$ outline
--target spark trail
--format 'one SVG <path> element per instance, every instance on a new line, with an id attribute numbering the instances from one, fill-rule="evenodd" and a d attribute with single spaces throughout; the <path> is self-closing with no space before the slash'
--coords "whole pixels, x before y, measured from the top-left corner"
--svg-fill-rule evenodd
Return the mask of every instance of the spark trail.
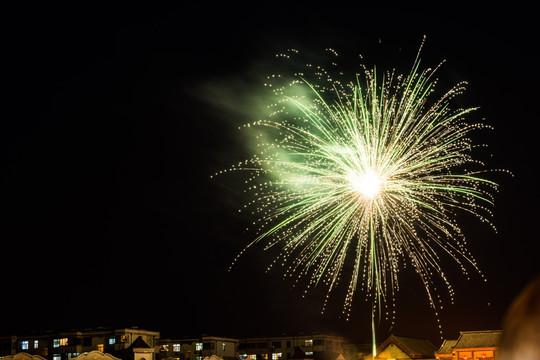
<path id="1" fill-rule="evenodd" d="M 488 172 L 483 163 L 472 156 L 476 147 L 470 136 L 470 132 L 491 127 L 483 122 L 470 123 L 466 117 L 477 108 L 452 109 L 453 99 L 464 92 L 466 83 L 462 82 L 442 93 L 435 90 L 435 73 L 440 67 L 421 69 L 420 49 L 408 75 L 398 74 L 393 70 L 380 75 L 377 70 L 364 67 L 349 80 L 332 62 L 331 70 L 311 65 L 291 76 L 269 75 L 267 85 L 277 100 L 269 106 L 270 113 L 267 118 L 246 125 L 247 135 L 257 140 L 253 157 L 229 169 L 249 171 L 252 175 L 245 185 L 251 200 L 242 211 L 257 215 L 253 224 L 258 236 L 239 255 L 255 243 L 266 241 L 266 248 L 280 246 L 280 254 L 268 267 L 282 266 L 285 277 L 309 278 L 308 288 L 321 284 L 327 285 L 329 295 L 342 278 L 346 260 L 352 257 L 352 271 L 348 276 L 348 288 L 344 301 L 343 313 L 348 319 L 355 292 L 363 291 L 373 304 L 373 316 L 391 301 L 399 289 L 399 272 L 411 265 L 423 283 L 431 306 L 436 310 L 439 304 L 434 291 L 436 281 L 444 282 L 452 299 L 454 291 L 440 263 L 441 256 L 450 256 L 466 274 L 471 269 L 483 276 L 467 248 L 465 237 L 457 221 L 460 213 L 465 213 L 491 225 L 493 196 L 499 185 L 483 176 Z M 289 60 L 298 55 L 298 51 L 290 50 L 278 56 Z M 336 51 L 330 50 L 331 56 L 338 58 Z"/>

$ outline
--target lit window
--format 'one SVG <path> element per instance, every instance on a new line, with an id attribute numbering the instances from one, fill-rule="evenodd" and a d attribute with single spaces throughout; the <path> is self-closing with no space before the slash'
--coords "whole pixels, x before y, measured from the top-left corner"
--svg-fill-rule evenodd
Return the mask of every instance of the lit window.
<path id="1" fill-rule="evenodd" d="M 167 344 L 163 344 L 162 347 L 162 351 L 168 352 L 169 350 L 169 345 Z"/>
<path id="2" fill-rule="evenodd" d="M 196 351 L 200 351 L 203 350 L 203 343 L 196 343 L 195 348 Z"/>
<path id="3" fill-rule="evenodd" d="M 180 352 L 181 350 L 181 345 L 179 344 L 173 344 L 173 352 Z"/>
<path id="4" fill-rule="evenodd" d="M 248 355 L 246 354 L 240 354 L 239 357 L 240 360 L 243 360 L 248 358 Z"/>
<path id="5" fill-rule="evenodd" d="M 313 340 L 311 339 L 309 340 L 305 340 L 304 342 L 304 346 L 313 346 Z"/>
<path id="6" fill-rule="evenodd" d="M 20 344 L 21 349 L 24 350 L 28 350 L 29 342 L 27 341 L 21 341 Z"/>
<path id="7" fill-rule="evenodd" d="M 97 351 L 102 352 L 104 352 L 104 344 L 98 344 L 97 347 Z"/>
<path id="8" fill-rule="evenodd" d="M 61 360 L 61 355 L 59 354 L 53 354 L 53 358 L 51 359 L 56 360 Z"/>
<path id="9" fill-rule="evenodd" d="M 313 352 L 311 351 L 307 352 L 305 352 L 305 355 L 308 356 L 313 356 Z"/>
<path id="10" fill-rule="evenodd" d="M 68 344 L 68 338 L 56 338 L 58 339 L 53 339 L 53 347 L 56 348 L 60 347 L 61 346 L 67 346 Z"/>
<path id="11" fill-rule="evenodd" d="M 272 360 L 281 360 L 282 356 L 282 353 L 272 353 Z"/>
<path id="12" fill-rule="evenodd" d="M 108 343 L 110 345 L 114 345 L 116 342 L 116 340 L 115 336 L 109 336 Z"/>
<path id="13" fill-rule="evenodd" d="M 38 340 L 34 340 L 34 349 L 38 349 L 39 347 L 39 341 Z"/>
<path id="14" fill-rule="evenodd" d="M 268 354 L 260 354 L 261 358 L 261 359 L 266 360 L 268 360 Z"/>
<path id="15" fill-rule="evenodd" d="M 226 343 L 222 343 L 222 351 L 225 351 L 226 347 Z"/>
<path id="16" fill-rule="evenodd" d="M 252 360 L 256 360 L 256 354 L 253 354 L 249 355 L 250 359 Z"/>

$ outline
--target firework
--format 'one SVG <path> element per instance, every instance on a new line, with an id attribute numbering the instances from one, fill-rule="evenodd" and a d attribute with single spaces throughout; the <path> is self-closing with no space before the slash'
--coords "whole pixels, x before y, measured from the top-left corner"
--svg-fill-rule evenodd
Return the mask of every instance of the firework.
<path id="1" fill-rule="evenodd" d="M 408 75 L 397 74 L 394 69 L 381 75 L 375 70 L 364 67 L 351 78 L 338 71 L 334 61 L 329 65 L 330 69 L 309 65 L 292 76 L 271 75 L 266 85 L 275 96 L 266 119 L 253 122 L 242 127 L 255 142 L 253 157 L 229 169 L 249 171 L 251 175 L 245 185 L 251 199 L 241 211 L 255 214 L 253 226 L 258 235 L 249 246 L 264 241 L 266 248 L 277 246 L 281 248 L 279 255 L 268 267 L 282 266 L 285 277 L 308 277 L 308 288 L 324 283 L 330 294 L 342 277 L 347 261 L 352 264 L 343 310 L 345 317 L 349 316 L 354 293 L 361 291 L 371 299 L 375 309 L 391 300 L 399 288 L 399 272 L 406 266 L 412 267 L 422 280 L 431 305 L 437 309 L 437 297 L 433 292 L 435 280 L 444 282 L 452 299 L 453 290 L 440 263 L 441 254 L 447 254 L 458 263 L 465 274 L 469 267 L 481 274 L 466 246 L 466 242 L 457 220 L 463 211 L 491 225 L 493 196 L 498 184 L 485 178 L 485 165 L 473 157 L 475 147 L 470 132 L 491 127 L 483 122 L 471 123 L 465 118 L 477 108 L 451 108 L 456 96 L 462 94 L 466 84 L 462 81 L 443 93 L 436 91 L 435 73 L 440 67 L 421 69 L 418 55 Z M 288 59 L 297 54 L 296 49 L 277 56 Z M 330 54 L 337 59 L 337 53 L 331 49 Z"/>

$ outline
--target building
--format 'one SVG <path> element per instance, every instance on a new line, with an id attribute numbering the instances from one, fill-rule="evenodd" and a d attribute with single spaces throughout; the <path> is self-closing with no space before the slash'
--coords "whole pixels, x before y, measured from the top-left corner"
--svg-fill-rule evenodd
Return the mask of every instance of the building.
<path id="1" fill-rule="evenodd" d="M 439 360 L 497 360 L 498 345 L 502 334 L 502 330 L 487 330 L 485 331 L 461 331 L 457 340 L 443 342 L 441 348 L 435 353 L 435 357 Z"/>
<path id="2" fill-rule="evenodd" d="M 76 357 L 83 353 L 91 352 L 95 350 L 104 353 L 109 353 L 124 360 L 131 360 L 135 359 L 134 348 L 147 353 L 145 360 L 155 360 L 159 337 L 159 332 L 144 330 L 135 328 L 123 329 L 91 329 L 79 331 L 51 332 L 45 334 L 21 336 L 0 337 L 0 357 L 22 353 L 26 353 L 30 355 L 38 355 L 48 360 L 68 360 Z"/>
<path id="3" fill-rule="evenodd" d="M 452 352 L 452 348 L 456 345 L 457 340 L 444 340 L 440 348 L 435 352 L 435 356 L 437 360 L 453 360 Z"/>
<path id="4" fill-rule="evenodd" d="M 81 354 L 73 359 L 74 360 L 122 360 L 120 359 L 115 357 L 110 354 L 101 352 L 96 350 L 85 353 L 87 352 Z"/>
<path id="5" fill-rule="evenodd" d="M 435 359 L 434 355 L 436 348 L 430 341 L 425 339 L 391 335 L 376 349 L 376 360 L 383 359 L 397 359 L 401 360 L 408 359 Z"/>
<path id="6" fill-rule="evenodd" d="M 159 360 L 202 360 L 206 357 L 210 357 L 214 355 L 225 360 L 237 360 L 239 355 L 238 350 L 239 339 L 211 336 L 203 336 L 199 338 L 173 339 L 159 339 Z"/>
<path id="7" fill-rule="evenodd" d="M 38 355 L 32 355 L 22 352 L 24 353 L 18 353 L 14 355 L 7 355 L 1 358 L 4 360 L 46 360 L 46 359 Z"/>
<path id="8" fill-rule="evenodd" d="M 286 335 L 271 337 L 266 337 L 244 338 L 239 341 L 239 360 L 277 360 L 300 359 L 329 360 L 336 360 L 341 356 L 343 359 L 343 337 L 334 335 L 318 333 L 311 333 L 313 334 Z"/>
<path id="9" fill-rule="evenodd" d="M 347 342 L 343 344 L 343 355 L 346 360 L 362 360 L 369 356 L 372 357 L 373 345 L 372 343 L 357 343 Z M 377 344 L 377 346 L 381 344 Z"/>

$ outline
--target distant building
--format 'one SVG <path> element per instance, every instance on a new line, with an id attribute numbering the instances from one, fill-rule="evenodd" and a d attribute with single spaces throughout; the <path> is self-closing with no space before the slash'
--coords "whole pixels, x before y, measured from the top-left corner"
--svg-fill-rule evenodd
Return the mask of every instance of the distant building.
<path id="1" fill-rule="evenodd" d="M 425 339 L 391 335 L 376 349 L 376 360 L 389 359 L 435 359 L 434 355 L 436 348 L 430 341 Z M 368 356 L 367 358 L 372 358 L 372 356 Z"/>
<path id="2" fill-rule="evenodd" d="M 372 356 L 372 352 L 373 344 L 369 343 L 352 343 L 348 342 L 343 344 L 343 355 L 346 360 L 363 360 L 368 356 Z M 377 346 L 381 344 L 377 344 Z"/>
<path id="3" fill-rule="evenodd" d="M 502 330 L 487 330 L 485 331 L 461 331 L 457 340 L 443 342 L 441 348 L 437 351 L 435 353 L 436 358 L 440 360 L 497 360 L 498 345 L 502 334 Z"/>
<path id="4" fill-rule="evenodd" d="M 38 355 L 32 355 L 22 352 L 24 353 L 18 353 L 14 355 L 7 355 L 1 358 L 4 360 L 46 360 L 46 359 Z"/>
<path id="5" fill-rule="evenodd" d="M 38 355 L 48 360 L 70 360 L 82 354 L 96 350 L 102 353 L 109 353 L 123 360 L 142 360 L 136 358 L 134 350 L 145 353 L 144 360 L 155 360 L 159 337 L 159 332 L 145 330 L 134 328 L 124 329 L 93 329 L 78 331 L 54 332 L 35 335 L 0 337 L 0 357 L 22 353 L 26 353 L 30 355 Z"/>
<path id="6" fill-rule="evenodd" d="M 456 344 L 457 340 L 444 340 L 440 348 L 435 353 L 435 355 L 436 359 L 441 360 L 453 360 L 452 350 L 455 345 Z"/>
<path id="7" fill-rule="evenodd" d="M 75 360 L 122 360 L 118 358 L 111 355 L 112 354 L 105 353 L 99 352 L 101 351 L 93 350 L 95 351 L 87 352 L 83 353 L 72 359 Z"/>
<path id="8" fill-rule="evenodd" d="M 343 337 L 334 335 L 319 333 L 311 333 L 313 334 L 286 335 L 271 337 L 257 337 L 240 339 L 239 344 L 239 360 L 278 360 L 301 359 L 326 360 L 332 360 L 343 359 Z"/>
<path id="9" fill-rule="evenodd" d="M 231 338 L 211 336 L 203 336 L 199 338 L 169 339 L 159 339 L 159 360 L 202 360 L 207 357 L 214 355 L 224 360 L 237 360 L 239 356 L 238 349 L 239 340 Z"/>

